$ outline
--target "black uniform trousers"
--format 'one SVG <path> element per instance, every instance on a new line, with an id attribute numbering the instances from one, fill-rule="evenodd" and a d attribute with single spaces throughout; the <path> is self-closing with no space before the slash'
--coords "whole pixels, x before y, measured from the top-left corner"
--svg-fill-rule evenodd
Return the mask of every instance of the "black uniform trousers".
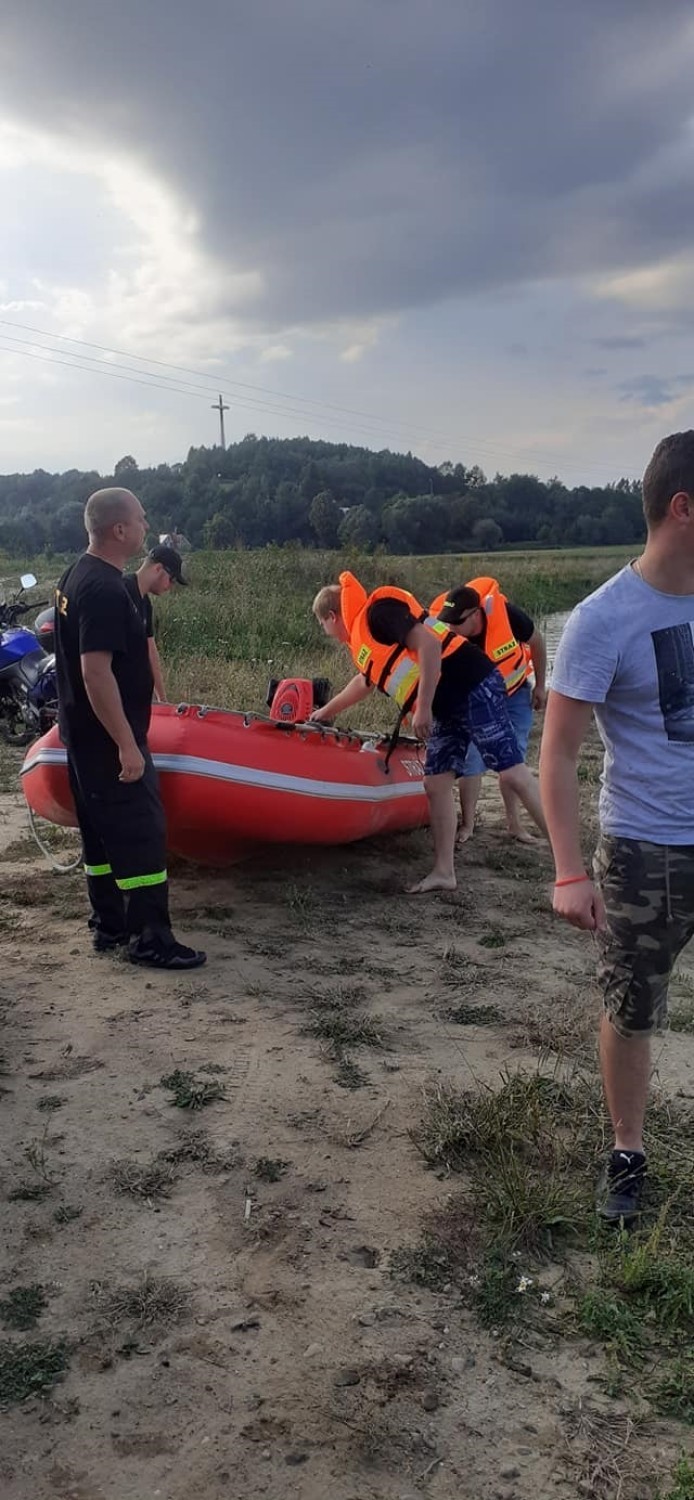
<path id="1" fill-rule="evenodd" d="M 82 838 L 84 863 L 92 912 L 90 927 L 109 936 L 137 936 L 147 929 L 160 933 L 170 932 L 166 859 L 166 826 L 156 771 L 148 749 L 141 747 L 145 760 L 145 772 L 138 782 L 119 782 L 120 764 L 115 754 L 112 762 L 68 749 L 68 773 Z"/>

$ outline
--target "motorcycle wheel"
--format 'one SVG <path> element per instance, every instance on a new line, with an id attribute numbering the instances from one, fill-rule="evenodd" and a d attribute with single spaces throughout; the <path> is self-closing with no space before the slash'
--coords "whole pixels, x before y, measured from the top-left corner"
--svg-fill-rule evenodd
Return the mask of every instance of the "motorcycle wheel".
<path id="1" fill-rule="evenodd" d="M 28 745 L 36 736 L 36 732 L 24 726 L 21 730 L 14 731 L 6 721 L 0 720 L 0 737 L 7 745 L 19 748 Z"/>
<path id="2" fill-rule="evenodd" d="M 0 704 L 0 737 L 6 744 L 18 748 L 28 745 L 39 733 L 38 727 L 27 725 L 21 711 L 21 706 L 17 700 L 5 698 Z"/>

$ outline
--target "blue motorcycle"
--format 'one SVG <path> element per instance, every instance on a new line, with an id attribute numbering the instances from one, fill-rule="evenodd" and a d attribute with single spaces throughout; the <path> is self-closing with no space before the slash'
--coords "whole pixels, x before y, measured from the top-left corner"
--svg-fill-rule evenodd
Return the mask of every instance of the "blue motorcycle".
<path id="1" fill-rule="evenodd" d="M 43 649 L 36 634 L 18 623 L 23 616 L 42 607 L 47 601 L 31 604 L 21 597 L 24 591 L 37 585 L 33 573 L 21 576 L 20 587 L 14 598 L 0 602 L 0 737 L 9 744 L 22 747 L 49 729 L 57 720 L 57 684 L 54 655 L 48 655 Z"/>

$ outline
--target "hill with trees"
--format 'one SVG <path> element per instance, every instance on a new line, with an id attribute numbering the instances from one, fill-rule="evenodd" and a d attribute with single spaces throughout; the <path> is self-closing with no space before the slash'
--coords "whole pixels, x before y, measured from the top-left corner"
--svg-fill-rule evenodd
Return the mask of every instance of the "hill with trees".
<path id="1" fill-rule="evenodd" d="M 396 554 L 486 551 L 502 547 L 571 547 L 637 543 L 644 534 L 639 483 L 625 479 L 600 487 L 566 487 L 557 477 L 545 482 L 530 474 L 487 477 L 478 466 L 444 463 L 434 468 L 412 455 L 297 438 L 283 440 L 250 435 L 228 448 L 191 448 L 185 462 L 140 469 L 132 455 L 123 456 L 110 475 L 74 470 L 0 476 L 0 549 L 13 556 L 79 551 L 84 541 L 82 516 L 85 500 L 95 488 L 116 482 L 136 491 L 146 508 L 153 533 L 181 532 L 193 546 L 215 549 L 293 544 L 326 549 L 341 547 L 369 551 L 381 546 Z"/>

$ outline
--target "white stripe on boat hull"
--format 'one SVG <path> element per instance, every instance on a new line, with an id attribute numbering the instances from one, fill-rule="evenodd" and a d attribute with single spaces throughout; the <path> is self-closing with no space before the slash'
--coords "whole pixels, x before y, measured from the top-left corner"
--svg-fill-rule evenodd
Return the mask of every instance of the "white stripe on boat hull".
<path id="1" fill-rule="evenodd" d="M 423 796 L 423 785 L 419 779 L 404 783 L 390 783 L 384 782 L 383 786 L 367 786 L 356 783 L 329 782 L 313 778 L 294 776 L 248 766 L 231 764 L 188 755 L 153 753 L 153 760 L 157 771 L 184 774 L 268 790 L 329 800 L 371 803 L 379 803 Z M 65 749 L 42 749 L 23 766 L 22 775 L 27 775 L 39 765 L 67 766 L 67 755 Z"/>

